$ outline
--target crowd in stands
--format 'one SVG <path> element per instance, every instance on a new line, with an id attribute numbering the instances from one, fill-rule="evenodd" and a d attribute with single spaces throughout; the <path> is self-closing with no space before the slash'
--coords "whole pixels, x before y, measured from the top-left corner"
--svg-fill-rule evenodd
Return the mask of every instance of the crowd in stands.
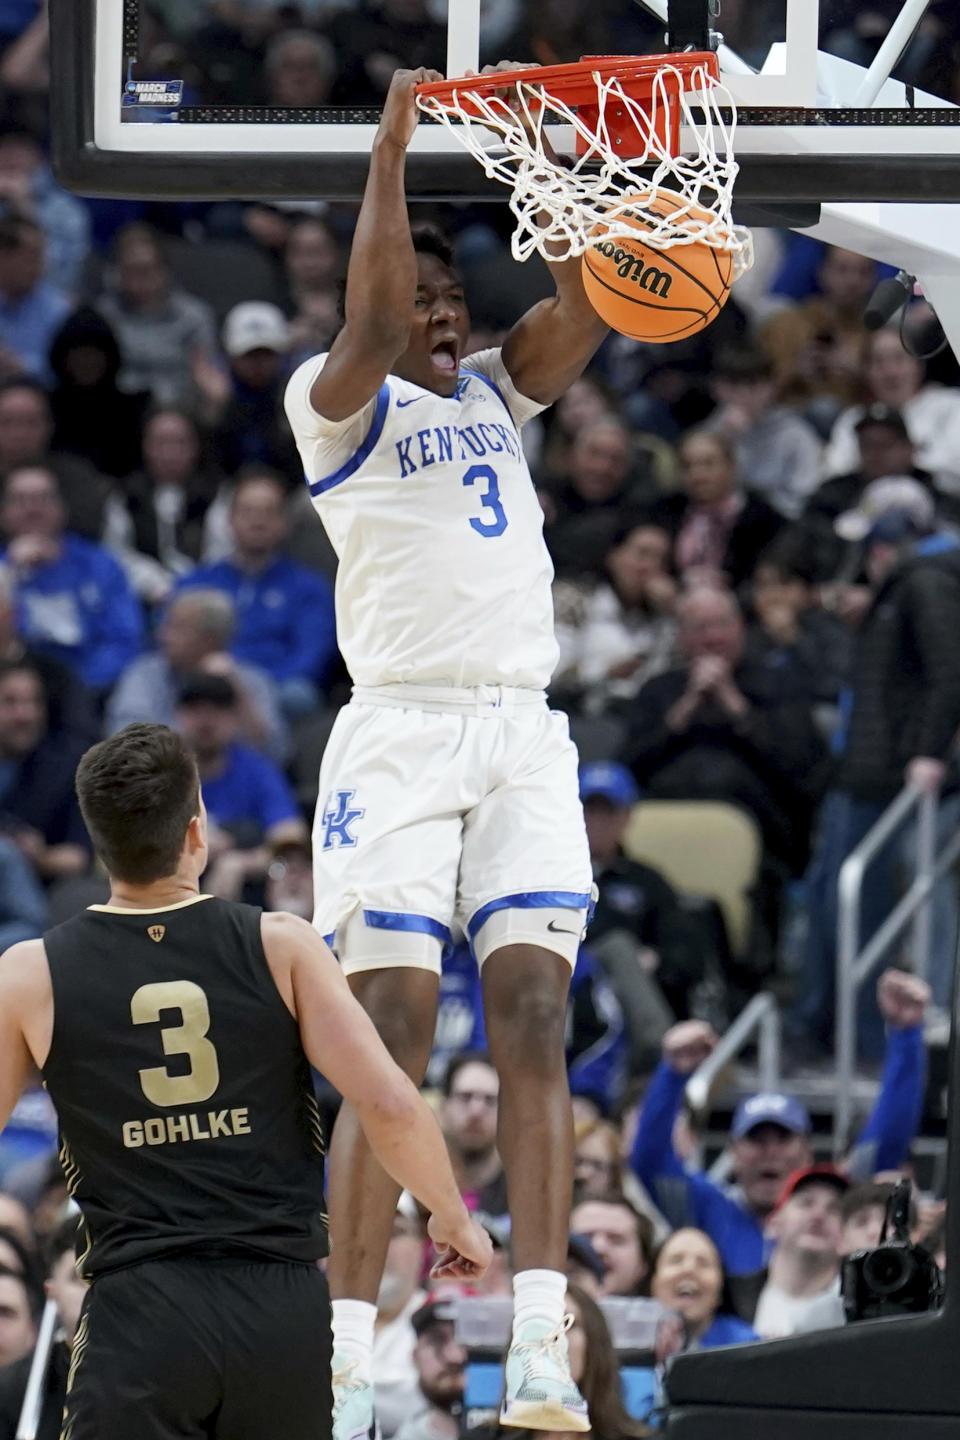
<path id="1" fill-rule="evenodd" d="M 928 989 L 905 952 L 861 991 L 857 1044 L 878 1096 L 841 1166 L 828 1165 L 813 1119 L 790 1089 L 743 1098 L 729 1121 L 730 1186 L 704 1174 L 700 1117 L 684 1112 L 685 1083 L 749 995 L 767 987 L 779 996 L 792 1062 L 822 1064 L 833 1050 L 838 867 L 907 781 L 938 794 L 941 835 L 960 824 L 960 662 L 960 367 L 941 339 L 935 315 L 918 296 L 898 328 L 867 332 L 862 313 L 884 268 L 795 232 L 760 231 L 757 262 L 712 326 L 691 340 L 655 346 L 612 334 L 586 375 L 523 436 L 553 558 L 559 662 L 550 696 L 581 748 L 581 791 L 599 896 L 571 989 L 567 1050 L 579 1140 L 569 1259 L 572 1369 L 591 1405 L 596 1440 L 640 1435 L 657 1402 L 655 1378 L 626 1412 L 600 1301 L 647 1296 L 677 1322 L 655 1355 L 841 1324 L 840 1258 L 877 1240 L 892 1177 L 909 1168 L 925 1105 L 925 1021 L 950 1005 L 957 937 L 956 877 L 948 872 L 934 888 Z M 81 199 L 59 188 L 48 164 L 46 0 L 0 6 L 0 943 L 4 948 L 107 896 L 72 788 L 77 759 L 94 739 L 141 719 L 177 725 L 196 754 L 211 822 L 210 891 L 312 916 L 309 832 L 319 756 L 349 686 L 335 637 L 335 557 L 311 506 L 281 402 L 287 377 L 303 358 L 330 345 L 356 207 L 342 203 L 173 204 Z M 180 75 L 197 104 L 378 105 L 397 63 L 444 66 L 446 5 L 435 0 L 144 0 L 141 74 Z M 0 1440 L 13 1434 L 46 1271 L 64 1321 L 49 1385 L 63 1384 L 74 1323 L 53 1116 L 38 1085 L 0 1138 L 0 1367 Z M 385 1440 L 457 1436 L 469 1358 L 454 1333 L 451 1293 L 426 1294 L 424 1217 L 402 1196 L 381 1293 L 375 1371 Z M 428 1077 L 465 1193 L 486 1218 L 498 1253 L 482 1294 L 510 1294 L 507 1198 L 496 1143 L 498 1080 L 486 1054 L 477 972 L 465 942 L 446 957 L 435 1052 Z M 660 27 L 629 1 L 484 0 L 484 61 L 514 55 L 542 62 L 657 47 Z M 757 853 L 741 915 L 710 885 L 683 884 L 641 839 L 645 811 L 718 801 L 735 808 Z M 508 218 L 490 206 L 421 209 L 453 233 L 479 348 L 492 344 L 549 283 L 537 260 L 518 270 L 507 252 Z M 933 3 L 897 73 L 960 104 L 960 23 L 954 6 Z M 824 34 L 835 53 L 869 63 L 898 4 L 823 2 Z M 862 934 L 877 930 L 897 893 L 910 834 L 886 845 L 863 887 Z M 755 61 L 769 5 L 724 5 L 726 39 Z M 942 1218 L 919 1175 L 915 1233 L 942 1252 Z M 700 821 L 690 820 L 684 848 L 696 852 Z"/>

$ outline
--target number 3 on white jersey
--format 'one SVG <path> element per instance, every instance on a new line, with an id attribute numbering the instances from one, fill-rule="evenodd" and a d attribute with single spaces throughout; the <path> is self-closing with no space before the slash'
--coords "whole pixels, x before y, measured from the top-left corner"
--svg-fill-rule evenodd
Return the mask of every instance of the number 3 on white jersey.
<path id="1" fill-rule="evenodd" d="M 501 535 L 507 527 L 508 521 L 501 503 L 498 479 L 495 471 L 488 464 L 472 465 L 463 476 L 462 482 L 465 487 L 472 486 L 479 481 L 487 481 L 487 488 L 479 497 L 483 510 L 491 510 L 493 519 L 471 518 L 469 522 L 471 527 L 484 538 L 491 538 Z"/>

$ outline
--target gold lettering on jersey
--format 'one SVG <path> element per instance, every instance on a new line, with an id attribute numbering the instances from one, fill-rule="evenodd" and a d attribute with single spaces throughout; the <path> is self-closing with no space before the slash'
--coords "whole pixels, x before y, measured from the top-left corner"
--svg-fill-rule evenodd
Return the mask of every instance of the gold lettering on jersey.
<path id="1" fill-rule="evenodd" d="M 166 1116 L 167 1141 L 171 1143 L 188 1138 L 189 1130 L 187 1115 Z M 196 1118 L 192 1115 L 188 1117 L 191 1122 Z"/>
<path id="2" fill-rule="evenodd" d="M 227 1137 L 252 1134 L 248 1106 L 228 1110 L 185 1113 L 124 1122 L 121 1128 L 122 1141 L 124 1148 L 136 1148 Z"/>
<path id="3" fill-rule="evenodd" d="M 147 932 L 152 941 L 158 943 L 163 940 L 165 933 L 165 925 L 153 925 L 148 928 Z"/>

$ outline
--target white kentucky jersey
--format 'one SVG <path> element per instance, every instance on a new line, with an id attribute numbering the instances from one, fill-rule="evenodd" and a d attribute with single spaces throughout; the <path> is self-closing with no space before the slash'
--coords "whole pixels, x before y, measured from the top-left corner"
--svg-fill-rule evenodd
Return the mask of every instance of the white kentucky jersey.
<path id="1" fill-rule="evenodd" d="M 363 687 L 399 683 L 546 688 L 557 659 L 551 596 L 552 566 L 543 538 L 543 517 L 521 446 L 518 427 L 544 408 L 516 392 L 497 349 L 477 353 L 463 361 L 455 395 L 447 399 L 391 374 L 371 401 L 350 418 L 336 423 L 318 415 L 310 404 L 310 391 L 327 357 L 321 354 L 302 364 L 290 380 L 284 400 L 313 501 L 340 561 L 335 592 L 339 646 L 354 683 Z"/>

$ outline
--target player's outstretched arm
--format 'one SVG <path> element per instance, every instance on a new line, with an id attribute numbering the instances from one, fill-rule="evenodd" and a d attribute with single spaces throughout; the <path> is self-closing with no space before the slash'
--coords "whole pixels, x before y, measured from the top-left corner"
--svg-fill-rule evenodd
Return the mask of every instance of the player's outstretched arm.
<path id="1" fill-rule="evenodd" d="M 442 1255 L 437 1267 L 447 1277 L 477 1276 L 485 1271 L 492 1255 L 489 1237 L 468 1215 L 453 1175 L 444 1139 L 433 1113 L 411 1081 L 390 1057 L 370 1019 L 353 996 L 331 951 L 308 923 L 294 916 L 276 912 L 262 916 L 262 932 L 265 954 L 281 994 L 297 1019 L 306 1056 L 355 1108 L 364 1133 L 383 1168 L 431 1212 L 430 1234 Z"/>
<path id="2" fill-rule="evenodd" d="M 381 121 L 373 144 L 369 171 L 351 250 L 345 297 L 345 324 L 331 346 L 329 357 L 311 389 L 310 402 L 316 412 L 330 420 L 343 420 L 355 414 L 377 393 L 392 365 L 407 347 L 417 289 L 417 264 L 410 233 L 404 184 L 406 151 L 416 129 L 420 113 L 415 104 L 416 84 L 442 78 L 436 71 L 422 69 L 395 71 L 384 105 Z"/>

